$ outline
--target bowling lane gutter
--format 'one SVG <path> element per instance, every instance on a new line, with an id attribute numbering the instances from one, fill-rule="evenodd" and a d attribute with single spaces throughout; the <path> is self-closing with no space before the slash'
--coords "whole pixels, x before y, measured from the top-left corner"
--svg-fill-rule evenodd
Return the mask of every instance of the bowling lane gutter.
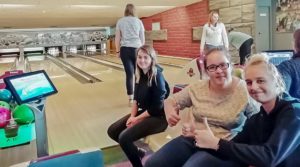
<path id="1" fill-rule="evenodd" d="M 63 69 L 68 73 L 75 78 L 80 81 L 77 77 L 79 77 L 86 81 L 86 83 L 90 83 L 101 82 L 103 81 L 99 79 L 82 70 L 79 69 L 68 63 L 67 62 L 52 56 L 53 55 L 46 54 L 45 56 L 51 60 L 54 63 Z M 72 75 L 71 73 L 75 74 L 77 76 Z"/>
<path id="2" fill-rule="evenodd" d="M 82 55 L 73 53 L 65 53 L 72 56 L 76 56 L 84 59 L 87 59 L 98 64 L 99 64 L 110 67 L 117 70 L 122 70 L 123 72 L 124 68 L 123 65 L 118 64 L 113 62 L 105 61 L 107 60 L 102 60 L 95 58 Z"/>

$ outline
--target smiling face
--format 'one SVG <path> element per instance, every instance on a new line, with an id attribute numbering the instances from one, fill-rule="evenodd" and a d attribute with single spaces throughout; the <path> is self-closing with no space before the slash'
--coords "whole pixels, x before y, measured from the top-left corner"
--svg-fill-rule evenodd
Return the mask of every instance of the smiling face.
<path id="1" fill-rule="evenodd" d="M 210 79 L 210 82 L 215 85 L 222 87 L 227 86 L 225 85 L 232 81 L 231 70 L 232 70 L 228 60 L 223 51 L 214 51 L 207 55 L 206 62 L 206 71 Z"/>
<path id="2" fill-rule="evenodd" d="M 268 70 L 266 65 L 264 64 L 259 64 L 255 65 L 252 65 L 248 67 L 245 71 L 245 78 L 247 85 L 248 91 L 252 98 L 253 98 L 257 101 L 263 104 L 266 104 L 275 100 L 276 100 L 277 92 L 277 88 L 275 79 Z"/>
<path id="3" fill-rule="evenodd" d="M 150 67 L 151 69 L 152 63 L 152 58 L 146 53 L 141 49 L 140 49 L 137 54 L 137 64 L 139 68 L 145 72 L 149 71 Z"/>

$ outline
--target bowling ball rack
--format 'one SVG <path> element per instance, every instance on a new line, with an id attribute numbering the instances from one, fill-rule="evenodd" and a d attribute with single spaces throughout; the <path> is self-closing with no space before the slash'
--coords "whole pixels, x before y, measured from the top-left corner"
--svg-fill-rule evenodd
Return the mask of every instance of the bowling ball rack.
<path id="1" fill-rule="evenodd" d="M 15 100 L 20 104 L 24 104 L 28 106 L 32 110 L 34 114 L 34 122 L 27 124 L 20 124 L 20 125 L 13 123 L 16 121 L 11 121 L 6 127 L 0 130 L 0 149 L 5 148 L 13 147 L 29 143 L 36 138 L 37 157 L 43 157 L 49 155 L 48 146 L 48 142 L 47 129 L 46 120 L 45 107 L 46 97 L 51 94 L 46 94 L 43 96 L 38 95 L 37 97 L 31 100 L 26 101 L 22 102 L 20 101 L 21 97 L 16 93 L 16 89 L 9 80 L 12 79 L 26 77 L 32 75 L 44 73 L 45 77 L 48 78 L 48 82 L 52 84 L 51 85 L 55 91 L 52 93 L 57 93 L 57 91 L 53 84 L 50 80 L 45 71 L 38 71 L 24 74 L 20 73 L 15 75 L 4 75 L 5 87 L 12 92 L 14 100 Z M 16 73 L 11 73 L 14 74 Z"/>

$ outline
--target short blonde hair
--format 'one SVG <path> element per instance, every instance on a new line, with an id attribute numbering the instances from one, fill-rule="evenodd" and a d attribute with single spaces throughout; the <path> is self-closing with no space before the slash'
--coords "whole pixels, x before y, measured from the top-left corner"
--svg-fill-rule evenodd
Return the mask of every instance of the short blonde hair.
<path id="1" fill-rule="evenodd" d="M 269 58 L 267 54 L 265 53 L 258 53 L 253 55 L 248 59 L 246 63 L 245 69 L 244 71 L 246 72 L 248 68 L 254 65 L 265 64 L 267 68 L 267 72 L 274 78 L 274 82 L 276 82 L 277 90 L 277 95 L 281 96 L 285 90 L 285 85 L 281 75 L 278 71 L 274 64 L 272 64 L 269 60 Z"/>

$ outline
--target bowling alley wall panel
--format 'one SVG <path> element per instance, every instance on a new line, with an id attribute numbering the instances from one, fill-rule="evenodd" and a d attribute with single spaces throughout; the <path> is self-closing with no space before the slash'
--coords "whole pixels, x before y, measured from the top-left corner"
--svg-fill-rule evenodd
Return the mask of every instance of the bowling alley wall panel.
<path id="1" fill-rule="evenodd" d="M 160 55 L 168 55 L 182 57 L 197 57 L 199 54 L 199 41 L 192 41 L 192 27 L 195 27 L 205 23 L 207 21 L 208 13 L 208 0 L 201 0 L 203 1 L 194 4 L 169 10 L 146 18 L 142 18 L 145 28 L 148 32 L 152 30 L 152 23 L 159 22 L 160 24 L 161 30 L 167 30 L 167 40 L 153 40 L 153 45 Z"/>
<path id="2" fill-rule="evenodd" d="M 202 33 L 202 26 L 207 22 L 208 16 L 210 10 L 218 10 L 220 14 L 221 21 L 225 24 L 226 28 L 234 28 L 238 31 L 244 32 L 254 37 L 255 31 L 255 8 L 256 0 L 202 0 L 202 1 L 186 6 L 182 7 L 178 7 L 146 18 L 142 18 L 145 28 L 148 32 L 152 30 L 152 23 L 160 22 L 161 30 L 167 30 L 167 40 L 158 40 L 146 39 L 147 41 L 152 40 L 154 48 L 162 55 L 166 55 L 182 57 L 189 57 L 193 58 L 199 56 L 200 45 L 200 41 Z M 234 56 L 238 53 L 233 53 Z"/>

